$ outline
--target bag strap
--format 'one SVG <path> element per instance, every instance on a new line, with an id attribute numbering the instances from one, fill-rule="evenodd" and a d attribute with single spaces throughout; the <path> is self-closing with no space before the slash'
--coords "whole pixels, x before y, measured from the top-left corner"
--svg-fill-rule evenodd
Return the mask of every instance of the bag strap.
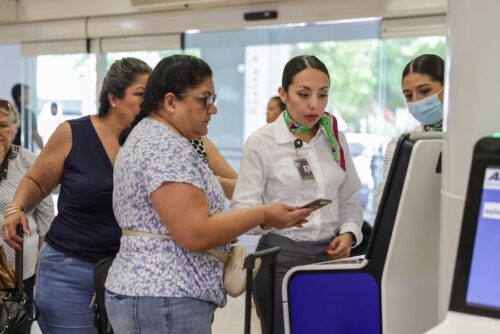
<path id="1" fill-rule="evenodd" d="M 21 247 L 21 250 L 15 252 L 15 276 L 16 280 L 15 284 L 15 288 L 20 296 L 23 294 L 23 247 Z M 24 240 L 24 233 L 22 225 L 21 226 L 20 224 L 16 226 L 16 232 L 18 236 L 22 238 L 23 242 Z"/>
<path id="2" fill-rule="evenodd" d="M 133 236 L 152 237 L 161 239 L 166 240 L 173 240 L 171 236 L 167 234 L 160 234 L 142 231 L 139 231 L 127 229 L 122 229 L 122 235 L 127 236 Z M 209 254 L 214 257 L 218 260 L 225 264 L 228 260 L 229 258 L 230 257 L 225 254 L 217 249 L 213 248 L 206 251 Z"/>

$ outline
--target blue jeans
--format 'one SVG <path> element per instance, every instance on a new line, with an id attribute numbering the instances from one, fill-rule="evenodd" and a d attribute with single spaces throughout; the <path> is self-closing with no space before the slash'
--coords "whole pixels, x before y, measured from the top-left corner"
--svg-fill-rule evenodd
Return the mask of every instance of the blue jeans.
<path id="1" fill-rule="evenodd" d="M 96 334 L 97 330 L 93 324 L 94 314 L 90 306 L 94 292 L 93 270 L 95 264 L 74 258 L 56 250 L 45 243 L 40 252 L 39 259 L 39 265 L 37 270 L 34 300 L 40 312 L 38 322 L 40 328 L 44 334 Z"/>
<path id="2" fill-rule="evenodd" d="M 159 334 L 163 333 L 174 334 L 211 334 L 211 324 L 216 305 L 210 302 L 184 297 L 180 298 L 170 297 L 136 297 L 119 295 L 106 290 L 106 296 L 105 300 L 107 313 L 112 326 L 115 333 L 126 334 Z"/>

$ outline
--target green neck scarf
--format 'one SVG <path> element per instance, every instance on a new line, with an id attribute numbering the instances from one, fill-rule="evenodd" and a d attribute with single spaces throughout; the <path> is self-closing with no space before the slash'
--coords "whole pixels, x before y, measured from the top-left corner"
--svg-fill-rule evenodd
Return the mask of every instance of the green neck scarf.
<path id="1" fill-rule="evenodd" d="M 332 150 L 332 156 L 336 163 L 338 163 L 343 170 L 346 170 L 344 157 L 343 150 L 340 144 L 339 139 L 337 124 L 336 118 L 332 115 L 326 112 L 324 112 L 319 121 L 320 126 L 324 129 L 331 146 Z M 291 132 L 300 133 L 306 133 L 310 131 L 313 127 L 307 127 L 299 124 L 293 121 L 290 116 L 288 109 L 283 112 L 285 122 L 287 127 Z"/>
<path id="2" fill-rule="evenodd" d="M 425 131 L 434 132 L 442 132 L 442 121 L 434 125 L 425 125 L 424 127 Z"/>

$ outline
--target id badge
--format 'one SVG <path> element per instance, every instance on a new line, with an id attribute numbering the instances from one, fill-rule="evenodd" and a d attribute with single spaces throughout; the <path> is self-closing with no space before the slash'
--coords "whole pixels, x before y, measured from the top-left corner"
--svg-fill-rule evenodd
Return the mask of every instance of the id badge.
<path id="1" fill-rule="evenodd" d="M 305 158 L 298 158 L 294 160 L 294 161 L 300 175 L 303 183 L 314 183 L 315 179 L 311 168 L 308 162 Z"/>

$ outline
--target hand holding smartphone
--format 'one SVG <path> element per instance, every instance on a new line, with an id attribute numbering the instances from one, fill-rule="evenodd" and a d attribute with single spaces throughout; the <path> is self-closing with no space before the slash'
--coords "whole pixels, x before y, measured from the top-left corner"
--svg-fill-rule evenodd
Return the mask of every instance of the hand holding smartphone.
<path id="1" fill-rule="evenodd" d="M 301 208 L 312 208 L 315 210 L 320 208 L 332 202 L 332 200 L 326 199 L 317 199 L 300 207 Z"/>

